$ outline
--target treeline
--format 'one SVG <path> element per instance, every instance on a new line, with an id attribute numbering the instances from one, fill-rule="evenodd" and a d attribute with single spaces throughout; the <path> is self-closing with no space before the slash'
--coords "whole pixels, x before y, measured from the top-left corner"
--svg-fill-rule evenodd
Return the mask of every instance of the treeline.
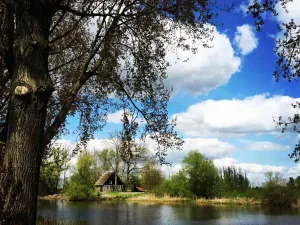
<path id="1" fill-rule="evenodd" d="M 246 171 L 233 167 L 229 167 L 218 170 L 214 165 L 212 161 L 206 158 L 200 153 L 197 151 L 190 151 L 182 162 L 182 169 L 168 179 L 164 179 L 161 184 L 154 189 L 154 193 L 158 196 L 167 194 L 173 197 L 206 198 L 225 197 L 229 198 L 236 197 L 240 197 L 253 198 L 257 200 L 260 200 L 263 205 L 284 207 L 291 206 L 298 206 L 298 201 L 300 198 L 300 175 L 295 179 L 291 177 L 287 180 L 283 178 L 283 175 L 278 172 L 272 172 L 270 171 L 265 173 L 265 180 L 260 187 L 251 187 Z"/>
<path id="2" fill-rule="evenodd" d="M 175 197 L 187 197 L 194 198 L 192 197 L 210 198 L 225 196 L 229 191 L 230 193 L 237 192 L 246 192 L 250 187 L 250 183 L 246 173 L 241 170 L 234 167 L 229 167 L 218 170 L 215 166 L 212 161 L 206 158 L 200 153 L 197 151 L 190 151 L 186 157 L 182 160 L 182 169 L 168 179 L 166 179 L 153 191 L 157 195 L 162 195 L 166 194 Z"/>
<path id="3" fill-rule="evenodd" d="M 78 160 L 75 166 L 71 167 L 65 149 L 54 149 L 51 160 L 47 159 L 43 164 L 41 171 L 40 192 L 41 195 L 50 194 L 61 192 L 67 195 L 74 200 L 91 200 L 96 199 L 98 195 L 95 191 L 94 185 L 104 171 L 117 171 L 121 179 L 125 182 L 126 190 L 131 191 L 135 186 L 140 186 L 158 196 L 167 195 L 174 197 L 203 198 L 208 199 L 218 197 L 242 197 L 253 198 L 259 200 L 264 204 L 274 206 L 290 206 L 296 203 L 300 197 L 300 177 L 285 180 L 281 174 L 277 172 L 266 172 L 265 182 L 259 187 L 253 187 L 250 183 L 246 171 L 233 167 L 225 167 L 221 169 L 217 169 L 211 160 L 207 159 L 199 151 L 190 151 L 181 163 L 182 167 L 178 172 L 169 177 L 165 177 L 160 166 L 155 159 L 146 148 L 139 146 L 130 157 L 124 158 L 117 155 L 115 150 L 111 149 L 105 149 L 101 151 L 84 151 L 78 156 Z M 70 171 L 69 177 L 64 176 L 66 169 Z"/>

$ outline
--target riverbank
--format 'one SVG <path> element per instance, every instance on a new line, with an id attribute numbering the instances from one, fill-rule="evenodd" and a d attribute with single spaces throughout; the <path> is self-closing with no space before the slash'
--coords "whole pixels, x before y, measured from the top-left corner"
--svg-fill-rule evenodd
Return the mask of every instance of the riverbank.
<path id="1" fill-rule="evenodd" d="M 217 198 L 209 199 L 199 198 L 195 199 L 180 197 L 172 197 L 165 195 L 158 197 L 153 194 L 142 192 L 103 192 L 95 201 L 114 201 L 122 200 L 130 202 L 142 203 L 172 203 L 191 202 L 198 205 L 240 205 L 257 206 L 261 206 L 263 205 L 262 201 L 254 198 L 240 197 Z M 56 195 L 51 195 L 40 197 L 39 196 L 39 200 L 67 201 L 70 201 L 67 196 L 58 194 L 54 194 Z M 300 199 L 296 203 L 292 204 L 291 208 L 300 208 Z"/>
<path id="2" fill-rule="evenodd" d="M 99 195 L 99 197 L 94 201 L 103 200 L 125 200 L 129 198 L 137 197 L 146 194 L 143 192 L 104 192 Z M 66 195 L 60 194 L 53 194 L 55 195 L 39 196 L 38 199 L 41 200 L 46 200 L 63 201 L 71 201 Z"/>
<path id="3" fill-rule="evenodd" d="M 108 200 L 125 200 L 131 202 L 147 202 L 160 203 L 181 202 L 185 202 L 189 201 L 199 205 L 262 205 L 262 202 L 253 198 L 238 197 L 230 198 L 222 198 L 206 199 L 202 198 L 198 199 L 193 199 L 181 197 L 171 197 L 167 195 L 162 196 L 158 197 L 153 194 L 134 192 L 106 192 L 101 194 L 97 200 L 103 201 Z M 51 195 L 39 197 L 39 200 L 44 200 L 65 201 L 70 201 L 67 196 L 58 194 L 54 194 L 56 195 Z"/>
<path id="4" fill-rule="evenodd" d="M 160 203 L 167 202 L 185 202 L 187 201 L 192 202 L 198 205 L 254 205 L 258 206 L 263 204 L 260 200 L 256 200 L 252 198 L 244 198 L 240 197 L 230 198 L 222 198 L 206 199 L 202 198 L 198 199 L 194 199 L 178 197 L 171 197 L 167 195 L 162 196 L 158 197 L 153 194 L 144 194 L 146 195 L 137 196 L 130 198 L 126 199 L 127 201 L 134 202 L 162 202 Z"/>

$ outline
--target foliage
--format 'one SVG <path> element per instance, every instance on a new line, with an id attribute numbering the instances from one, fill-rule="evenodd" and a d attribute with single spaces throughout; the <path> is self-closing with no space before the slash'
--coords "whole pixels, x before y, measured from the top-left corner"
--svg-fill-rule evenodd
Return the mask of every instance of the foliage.
<path id="1" fill-rule="evenodd" d="M 217 169 L 211 160 L 205 158 L 202 154 L 197 151 L 190 151 L 187 156 L 183 160 L 183 169 L 186 173 L 188 177 L 189 181 L 188 182 L 190 190 L 193 194 L 199 197 L 210 198 L 216 195 L 219 181 L 219 177 Z"/>
<path id="2" fill-rule="evenodd" d="M 51 154 L 48 158 L 44 159 L 43 158 L 42 165 L 40 171 L 40 173 L 39 194 L 42 195 L 53 194 L 58 193 L 59 184 L 60 180 L 61 173 L 67 169 L 68 169 L 68 165 L 67 164 L 69 160 L 68 154 L 68 150 L 69 149 L 57 147 L 59 148 L 54 148 L 51 150 Z"/>
<path id="3" fill-rule="evenodd" d="M 161 196 L 165 194 L 166 194 L 172 197 L 191 197 L 194 195 L 193 194 L 189 189 L 189 179 L 187 178 L 187 174 L 182 170 L 180 170 L 180 171 L 173 175 L 172 176 L 169 180 L 163 180 L 163 182 L 155 189 L 155 193 L 157 196 Z"/>
<path id="4" fill-rule="evenodd" d="M 78 130 L 81 144 L 85 144 L 95 131 L 102 129 L 107 119 L 107 114 L 123 108 L 137 112 L 146 122 L 141 130 L 141 138 L 149 137 L 156 140 L 160 146 L 157 150 L 159 158 L 163 160 L 167 150 L 172 147 L 181 148 L 182 141 L 174 130 L 175 120 L 169 121 L 167 105 L 171 92 L 165 88 L 164 83 L 168 64 L 165 58 L 167 51 L 179 48 L 194 51 L 193 43 L 188 44 L 184 41 L 190 37 L 195 40 L 201 40 L 206 47 L 211 38 L 213 28 L 204 25 L 214 22 L 217 7 L 214 0 L 158 1 L 125 0 L 120 1 L 86 0 L 57 0 L 37 1 L 33 0 L 15 1 L 0 1 L 0 110 L 0 138 L 5 147 L 1 149 L 0 156 L 2 160 L 0 178 L 1 182 L 0 193 L 0 217 L 10 220 L 22 221 L 22 215 L 28 215 L 28 224 L 34 224 L 36 207 L 34 205 L 37 198 L 37 188 L 42 150 L 48 147 L 52 140 L 68 132 L 66 125 L 67 116 L 79 116 Z M 176 36 L 178 30 L 185 30 L 185 35 Z M 21 183 L 23 188 L 19 191 L 14 191 Z M 25 128 L 30 129 L 30 133 Z"/>
<path id="5" fill-rule="evenodd" d="M 91 200 L 95 199 L 97 195 L 96 196 L 94 185 L 97 178 L 97 175 L 93 166 L 94 164 L 94 159 L 92 155 L 86 151 L 79 156 L 78 161 L 74 169 L 73 175 L 71 176 L 70 181 L 67 188 L 66 193 L 71 200 Z"/>
<path id="6" fill-rule="evenodd" d="M 142 185 L 140 175 L 139 177 L 138 173 L 134 173 L 130 175 L 129 184 L 129 185 L 131 189 L 135 187 L 140 187 Z"/>
<path id="7" fill-rule="evenodd" d="M 279 32 L 283 35 L 280 35 L 275 39 L 276 45 L 274 52 L 278 57 L 274 74 L 276 81 L 279 81 L 279 78 L 282 77 L 290 82 L 294 80 L 298 81 L 300 76 L 300 24 L 297 24 L 293 18 L 289 22 L 285 23 L 279 23 L 278 26 Z M 287 5 L 294 0 L 284 0 L 264 1 L 254 0 L 248 9 L 248 12 L 251 13 L 256 20 L 256 26 L 259 31 L 264 23 L 264 18 L 263 14 L 266 12 L 271 12 L 275 16 L 279 15 L 276 9 L 276 4 L 281 6 L 288 14 Z M 276 122 L 278 126 L 282 126 L 282 133 L 291 125 L 292 129 L 298 133 L 300 133 L 299 126 L 300 120 L 300 116 L 298 112 L 292 116 L 286 119 L 281 117 Z M 294 151 L 288 155 L 296 161 L 297 163 L 300 159 L 300 141 L 296 145 Z M 291 104 L 293 108 L 300 109 L 300 102 L 295 102 L 297 103 Z"/>
<path id="8" fill-rule="evenodd" d="M 296 202 L 297 198 L 295 191 L 295 187 L 290 180 L 289 184 L 283 179 L 281 174 L 278 172 L 266 172 L 265 174 L 266 178 L 266 182 L 263 185 L 263 192 L 264 194 L 263 199 L 263 203 L 267 205 L 274 206 L 284 207 L 285 206 L 290 206 L 294 203 Z"/>
<path id="9" fill-rule="evenodd" d="M 234 167 L 228 167 L 222 169 L 221 174 L 220 184 L 222 191 L 228 192 L 232 192 L 234 191 L 239 192 L 243 192 L 247 190 L 250 186 L 250 183 L 245 172 L 244 174 L 241 169 L 237 169 Z"/>
<path id="10" fill-rule="evenodd" d="M 114 150 L 112 149 L 104 149 L 100 151 L 94 151 L 94 159 L 95 167 L 97 171 L 97 175 L 98 177 L 106 171 L 113 171 L 115 170 L 116 158 L 116 154 Z"/>
<path id="11" fill-rule="evenodd" d="M 157 163 L 154 159 L 150 159 L 145 162 L 144 162 L 143 166 L 141 170 L 141 183 L 143 188 L 147 190 L 152 190 L 158 186 L 159 185 L 160 185 L 163 179 L 163 177 L 162 173 L 158 167 Z"/>

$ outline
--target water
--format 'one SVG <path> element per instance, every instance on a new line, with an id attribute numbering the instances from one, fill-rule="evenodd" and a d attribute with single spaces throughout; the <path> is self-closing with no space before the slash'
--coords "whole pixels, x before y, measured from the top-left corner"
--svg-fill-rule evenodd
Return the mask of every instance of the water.
<path id="1" fill-rule="evenodd" d="M 197 206 L 191 203 L 179 204 L 162 204 L 140 203 L 116 202 L 66 202 L 44 201 L 40 201 L 38 205 L 38 215 L 44 217 L 60 220 L 81 220 L 86 221 L 92 225 L 129 225 L 133 224 L 138 225 L 223 225 L 300 225 L 300 215 L 297 211 L 278 209 L 267 209 L 256 207 L 247 207 L 241 206 L 237 207 L 231 206 Z"/>

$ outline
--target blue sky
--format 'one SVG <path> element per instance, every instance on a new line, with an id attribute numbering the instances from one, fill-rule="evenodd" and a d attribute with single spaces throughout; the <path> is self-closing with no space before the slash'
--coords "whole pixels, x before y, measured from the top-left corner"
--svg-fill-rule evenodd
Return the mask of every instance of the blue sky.
<path id="1" fill-rule="evenodd" d="M 181 56 L 191 58 L 187 63 L 175 62 L 172 53 L 166 55 L 172 65 L 168 70 L 169 77 L 165 83 L 167 87 L 173 87 L 175 91 L 168 106 L 170 118 L 177 116 L 178 124 L 176 129 L 186 142 L 181 152 L 170 151 L 167 158 L 174 166 L 164 169 L 170 173 L 174 172 L 180 168 L 180 162 L 189 149 L 197 149 L 215 162 L 217 167 L 234 165 L 246 170 L 252 179 L 258 182 L 262 182 L 264 172 L 271 170 L 279 171 L 288 176 L 295 176 L 300 175 L 300 165 L 294 163 L 288 156 L 299 139 L 295 133 L 289 132 L 282 134 L 273 121 L 273 117 L 277 119 L 280 115 L 286 118 L 295 112 L 289 104 L 298 101 L 300 82 L 288 82 L 283 79 L 276 83 L 272 75 L 276 64 L 276 56 L 273 52 L 275 44 L 272 37 L 279 36 L 275 23 L 288 21 L 290 18 L 294 18 L 296 23 L 300 24 L 300 0 L 296 0 L 288 5 L 289 13 L 287 14 L 278 6 L 279 15 L 276 19 L 269 15 L 265 15 L 265 25 L 259 33 L 255 31 L 253 19 L 243 11 L 243 6 L 249 5 L 249 0 L 236 3 L 236 9 L 229 13 L 219 15 L 219 20 L 224 22 L 224 26 L 216 28 L 214 32 L 215 38 L 210 49 L 203 49 L 199 44 L 199 50 L 195 55 L 183 52 L 179 52 Z M 108 123 L 104 130 L 96 133 L 95 138 L 89 144 L 90 148 L 103 149 L 103 139 L 108 138 L 110 132 L 121 129 L 120 111 L 108 116 Z M 71 134 L 61 138 L 70 143 L 76 143 L 76 135 Z M 68 119 L 70 129 L 74 130 L 77 117 Z M 149 140 L 146 144 L 151 148 L 152 144 Z"/>

